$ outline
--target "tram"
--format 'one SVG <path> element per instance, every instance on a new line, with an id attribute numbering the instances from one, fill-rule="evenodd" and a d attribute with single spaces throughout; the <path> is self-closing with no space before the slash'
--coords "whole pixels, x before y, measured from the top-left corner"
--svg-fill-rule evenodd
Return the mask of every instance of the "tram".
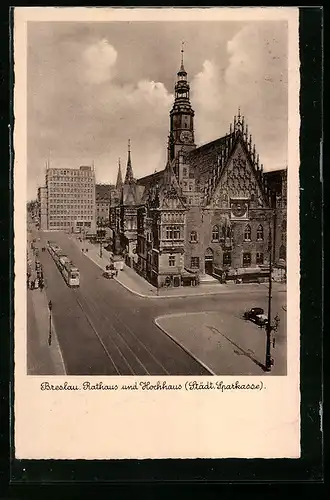
<path id="1" fill-rule="evenodd" d="M 48 250 L 64 279 L 66 283 L 69 287 L 79 287 L 80 283 L 80 275 L 79 270 L 64 253 L 60 247 L 56 244 L 48 240 L 47 244 Z"/>

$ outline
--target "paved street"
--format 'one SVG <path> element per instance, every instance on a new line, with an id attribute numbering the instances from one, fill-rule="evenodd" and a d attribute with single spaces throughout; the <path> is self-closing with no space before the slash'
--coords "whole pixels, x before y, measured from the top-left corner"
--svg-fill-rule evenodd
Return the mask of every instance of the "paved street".
<path id="1" fill-rule="evenodd" d="M 245 309 L 256 305 L 267 308 L 267 287 L 260 287 L 260 291 L 249 294 L 246 289 L 237 289 L 237 293 L 198 297 L 178 298 L 165 298 L 155 301 L 139 297 L 131 293 L 114 280 L 103 279 L 101 269 L 85 255 L 68 235 L 58 232 L 46 233 L 40 232 L 37 236 L 41 238 L 40 247 L 46 244 L 47 239 L 57 242 L 80 270 L 81 276 L 80 288 L 74 289 L 68 288 L 48 252 L 40 252 L 40 257 L 44 270 L 47 298 L 53 302 L 53 319 L 67 374 L 74 375 L 201 375 L 209 373 L 204 367 L 154 324 L 155 318 L 171 313 L 217 311 L 224 311 L 227 317 L 232 316 L 237 330 L 237 321 L 241 321 L 243 333 L 247 324 L 240 318 Z M 277 341 L 285 346 L 285 314 L 282 308 L 285 304 L 285 293 L 273 293 L 273 313 L 278 313 L 282 319 L 277 337 Z M 29 329 L 33 325 L 29 321 Z"/>

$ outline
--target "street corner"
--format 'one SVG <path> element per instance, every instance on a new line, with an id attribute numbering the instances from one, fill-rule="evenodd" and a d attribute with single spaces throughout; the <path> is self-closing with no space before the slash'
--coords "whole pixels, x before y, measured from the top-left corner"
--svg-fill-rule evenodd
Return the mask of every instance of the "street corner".
<path id="1" fill-rule="evenodd" d="M 175 327 L 175 323 L 177 319 L 181 320 L 179 319 L 187 314 L 177 313 L 179 314 L 174 314 L 164 315 L 156 317 L 153 321 L 156 326 L 164 333 L 176 344 L 182 349 L 206 370 L 209 374 L 214 376 L 217 375 L 207 363 L 208 360 L 203 355 L 199 356 L 194 347 L 193 343 L 186 342 L 184 336 L 178 335 L 178 328 Z M 194 314 L 201 314 L 199 313 L 191 313 Z"/>
<path id="2" fill-rule="evenodd" d="M 179 314 L 170 314 L 157 317 L 154 321 L 157 326 L 205 367 L 214 374 L 221 375 L 259 375 L 264 374 L 265 348 L 266 347 L 264 331 L 238 317 L 229 314 L 209 311 L 211 312 L 198 312 Z"/>

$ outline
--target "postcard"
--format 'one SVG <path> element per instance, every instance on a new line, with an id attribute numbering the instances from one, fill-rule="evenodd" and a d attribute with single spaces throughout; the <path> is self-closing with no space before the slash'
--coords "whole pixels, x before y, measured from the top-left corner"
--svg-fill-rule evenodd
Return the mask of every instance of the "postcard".
<path id="1" fill-rule="evenodd" d="M 17 7 L 14 11 L 14 130 L 15 374 L 15 458 L 28 459 L 300 458 L 299 193 L 299 25 L 297 8 L 105 8 Z"/>

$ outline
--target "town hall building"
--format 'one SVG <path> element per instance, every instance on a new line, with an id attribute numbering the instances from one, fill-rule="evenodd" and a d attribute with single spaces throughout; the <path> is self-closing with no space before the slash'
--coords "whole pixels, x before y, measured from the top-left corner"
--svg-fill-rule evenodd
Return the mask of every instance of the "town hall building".
<path id="1" fill-rule="evenodd" d="M 167 162 L 164 170 L 139 179 L 134 179 L 129 145 L 125 181 L 121 182 L 121 171 L 119 165 L 116 199 L 110 209 L 110 221 L 117 253 L 124 250 L 136 271 L 158 287 L 167 286 L 193 285 L 199 283 L 206 275 L 221 280 L 249 275 L 257 275 L 268 269 L 271 258 L 272 265 L 285 268 L 286 256 L 286 193 L 287 171 L 264 172 L 244 118 L 239 111 L 225 136 L 199 147 L 195 144 L 194 129 L 195 114 L 190 102 L 190 88 L 182 57 L 175 87 L 175 98 L 170 114 L 170 126 L 167 151 Z"/>

